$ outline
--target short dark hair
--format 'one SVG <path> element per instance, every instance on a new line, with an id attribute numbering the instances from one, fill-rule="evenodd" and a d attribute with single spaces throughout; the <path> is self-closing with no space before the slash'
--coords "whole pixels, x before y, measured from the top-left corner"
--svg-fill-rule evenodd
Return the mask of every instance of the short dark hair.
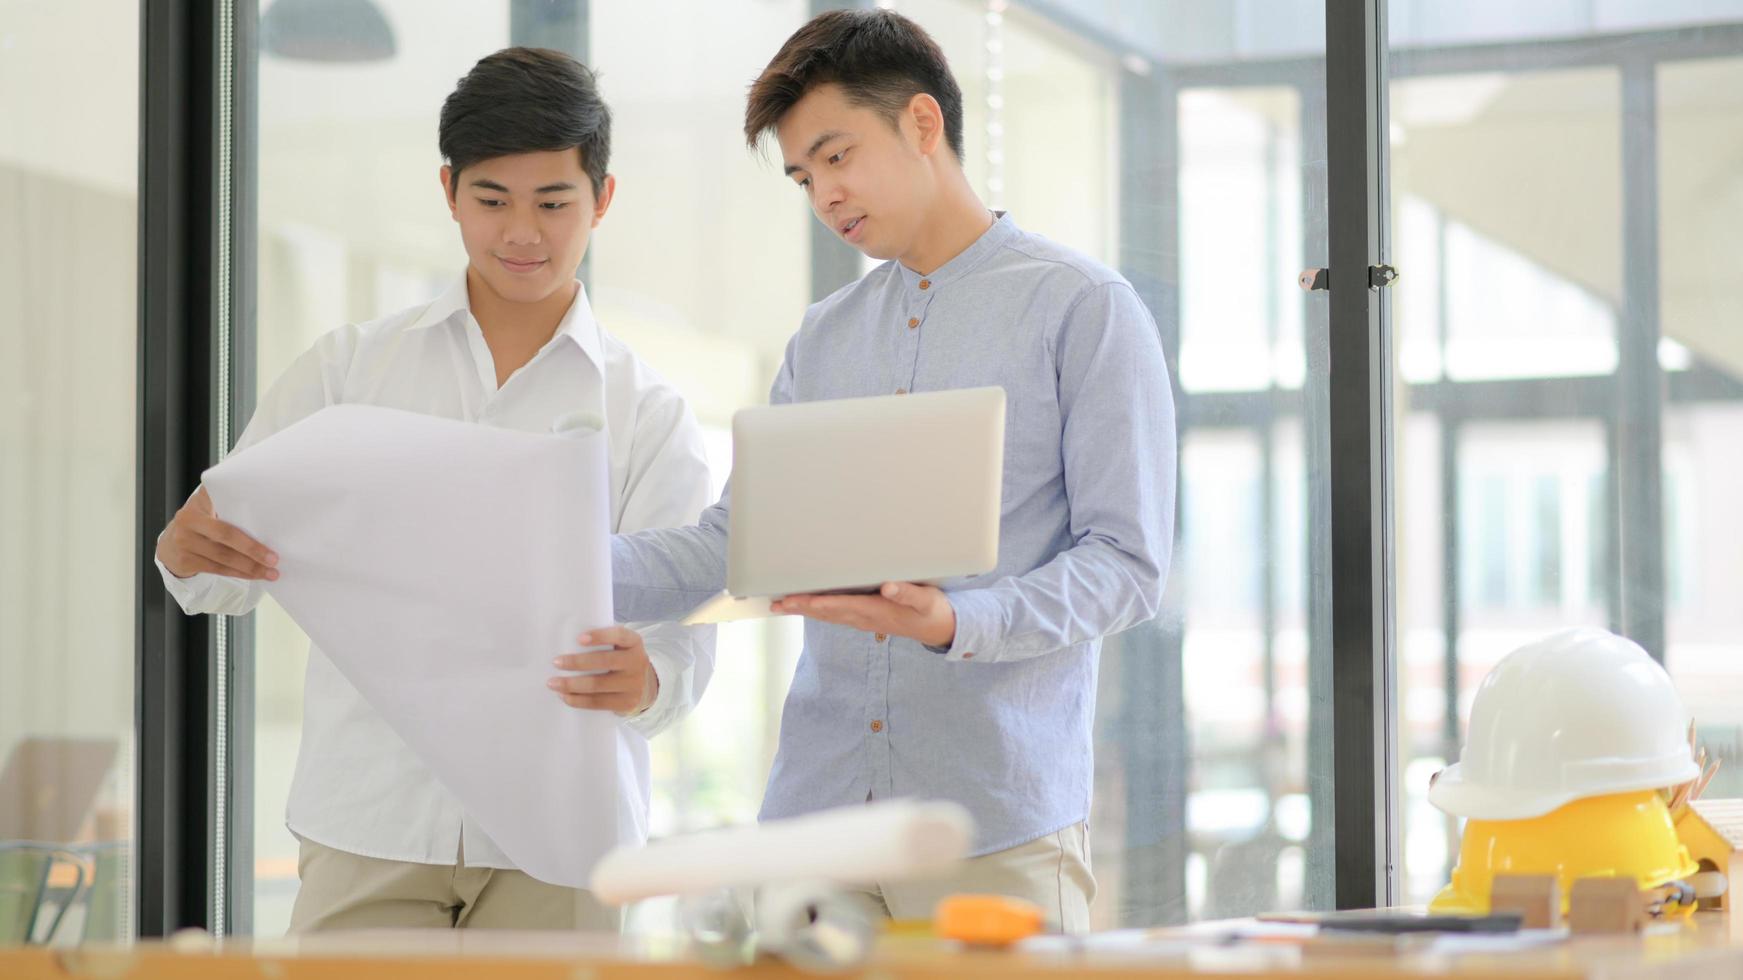
<path id="1" fill-rule="evenodd" d="M 512 46 L 482 58 L 459 82 L 442 106 L 437 137 L 440 153 L 452 170 L 451 190 L 458 187 L 458 175 L 465 168 L 485 160 L 527 152 L 578 149 L 596 197 L 603 193 L 610 152 L 611 112 L 597 90 L 595 73 L 572 57 L 556 50 Z"/>
<path id="2" fill-rule="evenodd" d="M 946 141 L 960 162 L 963 158 L 962 94 L 940 46 L 916 23 L 890 10 L 862 8 L 830 11 L 813 18 L 790 37 L 750 87 L 744 129 L 747 145 L 754 147 L 804 95 L 823 84 L 838 84 L 852 103 L 876 110 L 894 124 L 913 97 L 923 92 L 935 98 L 943 111 Z"/>

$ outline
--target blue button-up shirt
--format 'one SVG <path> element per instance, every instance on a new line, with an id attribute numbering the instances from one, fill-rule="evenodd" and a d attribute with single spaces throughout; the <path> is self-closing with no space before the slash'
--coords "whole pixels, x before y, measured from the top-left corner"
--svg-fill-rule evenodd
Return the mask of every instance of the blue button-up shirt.
<path id="1" fill-rule="evenodd" d="M 994 571 L 947 587 L 957 618 L 956 637 L 947 651 L 808 619 L 761 815 L 769 820 L 881 797 L 952 799 L 966 806 L 977 822 L 976 854 L 1010 848 L 1087 819 L 1092 795 L 1094 702 L 1101 638 L 1150 618 L 1158 609 L 1171 551 L 1176 473 L 1175 414 L 1157 327 L 1139 297 L 1119 274 L 1080 253 L 1023 230 L 1001 215 L 974 244 L 924 277 L 892 260 L 808 309 L 769 396 L 776 403 L 1000 385 L 1008 394 L 999 559 Z M 616 615 L 625 622 L 678 618 L 725 587 L 730 488 L 694 527 L 642 532 L 613 539 Z M 913 506 L 926 507 L 926 486 L 913 487 Z"/>

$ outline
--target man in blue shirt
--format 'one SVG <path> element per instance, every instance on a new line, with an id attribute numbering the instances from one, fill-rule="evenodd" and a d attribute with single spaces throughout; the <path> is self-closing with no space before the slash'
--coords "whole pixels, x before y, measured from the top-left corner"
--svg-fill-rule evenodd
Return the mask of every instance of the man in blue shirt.
<path id="1" fill-rule="evenodd" d="M 806 616 L 805 644 L 785 706 L 779 745 L 762 810 L 765 820 L 874 799 L 906 796 L 958 800 L 977 820 L 976 856 L 948 880 L 869 884 L 867 893 L 897 918 L 929 917 L 937 898 L 955 891 L 999 892 L 1036 901 L 1067 931 L 1085 930 L 1094 890 L 1087 845 L 1096 678 L 1101 638 L 1153 617 L 1160 603 L 1173 535 L 1176 447 L 1172 397 L 1155 322 L 1127 281 L 1094 259 L 1018 227 L 1009 215 L 989 213 L 962 172 L 962 96 L 939 47 L 918 25 L 888 10 L 826 12 L 795 32 L 751 87 L 744 130 L 750 146 L 774 132 L 786 172 L 826 226 L 882 265 L 808 309 L 770 393 L 773 403 L 1000 385 L 1008 399 L 999 563 L 993 572 L 948 588 L 887 582 L 877 596 L 787 596 L 776 609 Z M 677 618 L 718 592 L 725 581 L 730 488 L 694 527 L 640 532 L 613 540 L 617 617 L 634 622 Z M 912 506 L 926 507 L 927 486 L 917 485 Z"/>

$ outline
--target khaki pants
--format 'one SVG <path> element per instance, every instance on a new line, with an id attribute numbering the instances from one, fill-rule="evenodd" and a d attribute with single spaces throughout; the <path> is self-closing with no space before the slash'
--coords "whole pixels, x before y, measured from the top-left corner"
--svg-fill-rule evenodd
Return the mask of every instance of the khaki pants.
<path id="1" fill-rule="evenodd" d="M 456 928 L 620 931 L 621 912 L 597 901 L 588 891 L 547 884 L 519 871 L 476 867 L 431 865 L 385 860 L 357 855 L 301 839 L 298 870 L 301 883 L 292 912 L 290 933 L 373 928 Z"/>
<path id="2" fill-rule="evenodd" d="M 1086 824 L 1080 823 L 1014 848 L 969 859 L 956 872 L 945 878 L 883 883 L 853 891 L 868 898 L 877 910 L 896 919 L 931 919 L 938 901 L 956 893 L 997 894 L 1024 899 L 1042 907 L 1052 925 L 1071 935 L 1089 931 L 1089 909 L 1097 888 L 1090 868 Z"/>

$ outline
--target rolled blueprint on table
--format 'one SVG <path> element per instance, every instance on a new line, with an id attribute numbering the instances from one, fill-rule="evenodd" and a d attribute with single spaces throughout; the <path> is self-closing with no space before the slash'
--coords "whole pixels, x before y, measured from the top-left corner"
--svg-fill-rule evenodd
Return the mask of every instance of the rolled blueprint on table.
<path id="1" fill-rule="evenodd" d="M 591 888 L 599 900 L 619 904 L 660 895 L 701 893 L 713 889 L 812 879 L 858 884 L 916 878 L 945 872 L 966 856 L 974 834 L 973 819 L 959 803 L 900 799 L 838 808 L 757 825 L 666 838 L 640 847 L 624 846 L 605 856 L 593 872 Z"/>
<path id="2" fill-rule="evenodd" d="M 610 713 L 570 709 L 545 686 L 554 655 L 575 650 L 579 633 L 612 624 L 606 436 L 596 420 L 551 435 L 508 430 L 373 406 L 341 405 L 324 409 L 224 461 L 203 476 L 217 514 L 278 552 L 280 578 L 266 589 L 451 791 L 469 817 L 521 869 L 546 882 L 583 888 L 594 863 L 613 846 L 645 840 L 647 789 L 646 752 Z"/>

